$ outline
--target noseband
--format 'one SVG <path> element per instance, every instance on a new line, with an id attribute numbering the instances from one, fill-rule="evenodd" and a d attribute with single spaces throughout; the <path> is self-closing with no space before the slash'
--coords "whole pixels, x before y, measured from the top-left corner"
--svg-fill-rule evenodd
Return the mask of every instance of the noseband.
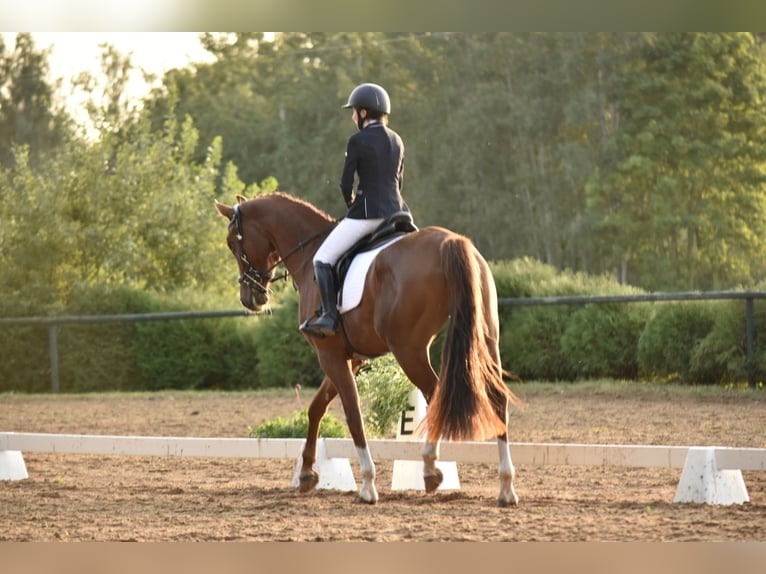
<path id="1" fill-rule="evenodd" d="M 239 258 L 244 263 L 244 270 L 238 278 L 238 282 L 265 294 L 271 290 L 263 284 L 275 280 L 286 279 L 288 275 L 286 271 L 281 275 L 275 277 L 272 271 L 281 261 L 279 261 L 266 271 L 262 271 L 254 267 L 250 262 L 244 249 L 241 216 L 239 209 L 239 204 L 233 206 L 233 214 L 230 223 L 235 229 L 235 236 L 238 242 Z"/>

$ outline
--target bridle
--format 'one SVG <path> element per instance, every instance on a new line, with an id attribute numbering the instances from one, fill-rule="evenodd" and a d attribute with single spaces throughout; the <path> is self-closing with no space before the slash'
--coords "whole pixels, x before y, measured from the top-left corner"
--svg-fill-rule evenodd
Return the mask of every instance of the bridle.
<path id="1" fill-rule="evenodd" d="M 251 288 L 261 293 L 269 293 L 269 288 L 264 284 L 279 279 L 286 279 L 289 274 L 285 271 L 282 276 L 275 277 L 272 271 L 281 261 L 281 259 L 267 270 L 263 271 L 255 268 L 248 259 L 244 246 L 241 216 L 238 203 L 233 206 L 233 213 L 230 222 L 230 227 L 234 227 L 235 231 L 235 236 L 238 242 L 238 256 L 244 265 L 243 270 L 239 275 L 238 282 Z"/>
<path id="2" fill-rule="evenodd" d="M 298 245 L 289 251 L 267 270 L 263 271 L 256 268 L 250 263 L 244 248 L 243 231 L 239 204 L 235 204 L 229 226 L 234 228 L 236 238 L 238 242 L 238 256 L 244 265 L 244 270 L 237 279 L 239 283 L 265 294 L 271 290 L 263 284 L 283 279 L 287 280 L 289 274 L 286 269 L 282 274 L 274 276 L 273 270 L 281 263 L 294 253 L 305 248 L 309 243 L 326 234 L 334 227 L 335 223 L 330 224 L 327 228 L 323 229 L 306 239 L 299 241 Z"/>

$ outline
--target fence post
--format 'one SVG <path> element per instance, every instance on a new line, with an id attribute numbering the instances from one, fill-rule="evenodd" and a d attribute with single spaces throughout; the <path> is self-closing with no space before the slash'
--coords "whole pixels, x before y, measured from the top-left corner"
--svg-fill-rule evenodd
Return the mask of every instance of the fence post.
<path id="1" fill-rule="evenodd" d="M 747 349 L 746 363 L 748 382 L 749 388 L 755 388 L 756 384 L 755 378 L 754 349 L 754 297 L 746 297 L 746 345 Z"/>
<path id="2" fill-rule="evenodd" d="M 57 339 L 57 327 L 55 323 L 51 323 L 49 326 L 49 350 L 51 374 L 51 390 L 54 394 L 59 392 L 59 373 Z"/>

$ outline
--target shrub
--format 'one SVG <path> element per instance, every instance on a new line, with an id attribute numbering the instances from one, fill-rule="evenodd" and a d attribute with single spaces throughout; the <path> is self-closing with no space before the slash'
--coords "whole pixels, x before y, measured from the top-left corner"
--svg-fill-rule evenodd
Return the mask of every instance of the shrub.
<path id="1" fill-rule="evenodd" d="M 253 374 L 258 362 L 254 347 L 246 342 L 255 326 L 250 319 L 217 318 L 213 319 L 190 319 L 146 322 L 138 325 L 134 348 L 146 388 L 150 390 L 169 389 L 221 389 L 226 390 L 259 388 L 259 382 Z"/>
<path id="2" fill-rule="evenodd" d="M 738 301 L 716 303 L 712 306 L 714 319 L 714 324 L 707 334 L 692 351 L 690 366 L 690 378 L 695 382 L 706 384 L 731 383 L 747 379 L 745 333 L 745 321 L 742 302 Z"/>
<path id="3" fill-rule="evenodd" d="M 132 390 L 142 385 L 132 352 L 132 341 L 135 330 L 135 323 L 114 322 L 110 323 L 73 323 L 61 324 L 56 327 L 59 362 L 60 390 L 64 392 L 85 392 L 95 390 Z M 50 389 L 50 361 L 47 326 L 10 326 L 0 330 L 0 391 L 46 392 Z M 94 315 L 136 313 L 144 309 L 149 298 L 144 292 L 127 288 L 113 289 L 91 287 L 72 291 L 72 295 L 65 308 L 34 308 L 21 304 L 17 306 L 10 298 L 4 301 L 12 307 L 0 310 L 2 316 L 25 315 Z"/>
<path id="4" fill-rule="evenodd" d="M 563 334 L 568 317 L 572 310 L 567 306 L 543 307 L 523 307 L 501 306 L 499 311 L 501 331 L 500 348 L 503 365 L 523 378 L 541 378 L 551 380 L 570 379 L 574 376 L 568 369 L 567 363 L 560 350 L 560 339 Z M 533 297 L 556 294 L 558 273 L 554 267 L 529 258 L 493 262 L 491 266 L 499 298 L 510 298 Z"/>
<path id="5" fill-rule="evenodd" d="M 561 350 L 572 370 L 578 377 L 587 378 L 613 377 L 620 378 L 635 378 L 638 372 L 637 348 L 638 341 L 648 317 L 648 309 L 645 305 L 632 303 L 630 304 L 597 304 L 587 305 L 577 311 L 571 316 L 561 340 Z"/>
<path id="6" fill-rule="evenodd" d="M 561 338 L 566 328 L 567 322 L 572 310 L 568 305 L 554 307 L 529 307 L 508 309 L 505 314 L 505 320 L 502 325 L 500 344 L 501 355 L 504 367 L 525 379 L 562 380 L 573 380 L 575 373 L 571 368 L 571 363 L 564 355 L 561 348 Z"/>
<path id="7" fill-rule="evenodd" d="M 323 378 L 315 352 L 298 329 L 298 293 L 293 288 L 280 292 L 274 299 L 279 303 L 273 307 L 272 314 L 259 318 L 259 327 L 253 334 L 253 342 L 258 358 L 258 364 L 255 371 L 261 385 L 265 387 L 274 387 L 283 386 L 291 388 L 298 384 L 305 387 L 317 387 Z"/>
<path id="8" fill-rule="evenodd" d="M 221 389 L 226 390 L 259 388 L 261 384 L 255 374 L 258 361 L 253 335 L 260 327 L 257 317 L 237 318 L 222 318 L 159 320 L 137 323 L 133 348 L 145 387 L 150 390 L 169 389 Z M 172 296 L 154 300 L 151 312 L 195 309 L 201 310 L 211 306 L 212 302 L 190 293 L 179 292 Z"/>
<path id="9" fill-rule="evenodd" d="M 639 372 L 643 377 L 654 378 L 658 377 L 675 382 L 689 382 L 691 378 L 692 358 L 698 347 L 715 325 L 715 316 L 712 305 L 707 302 L 688 301 L 660 304 L 655 307 L 654 313 L 640 337 L 638 345 L 638 356 Z"/>
<path id="10" fill-rule="evenodd" d="M 394 433 L 402 413 L 408 406 L 408 395 L 415 388 L 406 377 L 393 356 L 389 354 L 372 360 L 359 371 L 356 378 L 365 428 L 368 436 L 388 436 Z M 288 419 L 280 417 L 262 424 L 255 428 L 249 427 L 248 432 L 249 437 L 291 437 L 300 438 L 305 437 L 308 427 L 308 419 L 307 410 L 297 411 Z M 320 436 L 331 437 L 340 437 L 347 436 L 347 425 L 339 421 L 329 412 L 324 417 L 320 426 Z"/>
<path id="11" fill-rule="evenodd" d="M 253 438 L 305 438 L 308 431 L 308 409 L 293 412 L 291 416 L 287 418 L 279 417 L 261 424 L 254 428 L 248 426 L 248 437 Z M 320 424 L 319 436 L 329 438 L 343 438 L 347 436 L 347 426 L 341 422 L 331 413 L 326 413 Z"/>
<path id="12" fill-rule="evenodd" d="M 4 325 L 0 329 L 0 392 L 14 391 L 33 392 L 45 392 L 50 390 L 51 384 L 50 362 L 48 348 L 48 329 L 43 325 L 26 326 Z"/>
<path id="13" fill-rule="evenodd" d="M 501 326 L 500 348 L 504 366 L 526 379 L 572 380 L 580 376 L 595 376 L 614 365 L 622 373 L 635 372 L 635 342 L 641 327 L 640 313 L 629 309 L 607 312 L 595 308 L 577 319 L 578 308 L 571 304 L 527 307 L 505 306 L 500 308 Z M 590 276 L 566 271 L 559 273 L 552 267 L 529 259 L 494 264 L 493 268 L 499 297 L 546 297 L 595 294 L 601 295 L 631 293 L 637 290 L 617 284 L 607 276 Z M 599 356 L 593 356 L 588 349 L 599 332 L 588 331 L 588 317 L 604 322 L 598 327 L 629 346 L 629 350 L 605 340 Z M 613 371 L 610 376 L 622 376 Z M 623 324 L 619 328 L 614 322 Z"/>
<path id="14" fill-rule="evenodd" d="M 542 293 L 548 291 L 555 283 L 559 273 L 554 267 L 531 258 L 526 257 L 519 259 L 489 262 L 499 297 L 509 298 L 538 296 Z"/>
<path id="15" fill-rule="evenodd" d="M 67 392 L 87 392 L 109 390 L 137 390 L 143 388 L 143 382 L 133 349 L 133 341 L 136 333 L 137 322 L 78 323 L 60 326 L 58 339 L 59 345 L 61 390 Z M 142 290 L 123 288 L 109 288 L 96 286 L 86 289 L 74 291 L 67 304 L 67 315 L 114 315 L 140 313 L 151 307 L 153 298 Z"/>
<path id="16" fill-rule="evenodd" d="M 405 375 L 393 356 L 389 354 L 373 360 L 358 373 L 356 378 L 364 421 L 366 429 L 370 435 L 384 437 L 394 433 L 402 413 L 408 406 L 408 395 L 415 388 Z"/>

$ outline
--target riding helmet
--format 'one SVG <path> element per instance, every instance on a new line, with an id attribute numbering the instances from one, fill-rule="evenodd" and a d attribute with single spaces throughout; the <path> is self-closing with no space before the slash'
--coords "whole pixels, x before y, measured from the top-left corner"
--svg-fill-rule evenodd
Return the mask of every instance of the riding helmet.
<path id="1" fill-rule="evenodd" d="M 369 110 L 381 113 L 390 114 L 390 99 L 388 94 L 384 88 L 379 85 L 372 83 L 364 83 L 357 86 L 351 93 L 346 104 L 342 108 L 365 108 Z"/>

